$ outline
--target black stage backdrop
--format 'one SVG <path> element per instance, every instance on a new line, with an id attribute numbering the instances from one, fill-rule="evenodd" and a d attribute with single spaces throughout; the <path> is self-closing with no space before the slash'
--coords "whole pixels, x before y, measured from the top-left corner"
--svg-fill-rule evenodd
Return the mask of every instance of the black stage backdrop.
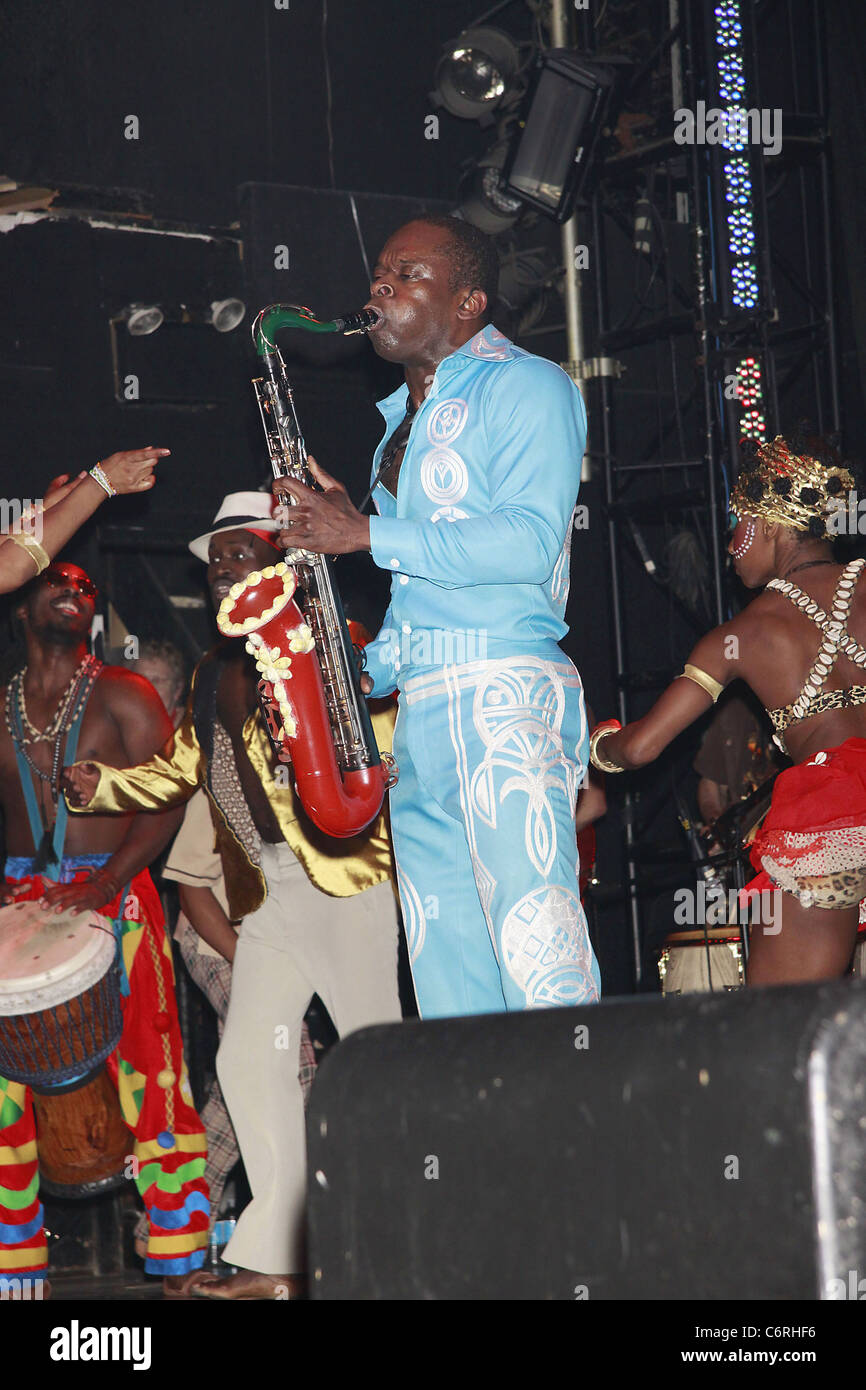
<path id="1" fill-rule="evenodd" d="M 388 230 L 421 207 L 454 206 L 459 171 L 490 144 L 490 133 L 440 112 L 438 138 L 428 140 L 433 74 L 441 48 L 485 8 L 469 0 L 318 0 L 278 9 L 273 0 L 153 0 L 147 6 L 5 0 L 0 45 L 1 170 L 20 185 L 33 184 L 62 190 L 50 215 L 0 192 L 0 400 L 3 408 L 0 493 L 38 496 L 54 473 L 89 465 L 112 449 L 166 443 L 174 453 L 148 498 L 113 502 L 70 552 L 111 585 L 129 629 L 177 637 L 184 622 L 189 646 L 207 643 L 210 626 L 201 598 L 201 568 L 184 553 L 184 542 L 205 527 L 224 493 L 258 486 L 267 469 L 249 378 L 255 370 L 248 323 L 261 304 L 277 296 L 328 314 L 357 308 L 366 298 L 364 252 L 371 261 Z M 839 224 L 845 254 L 838 294 L 842 337 L 843 396 L 851 450 L 864 423 L 854 328 L 865 351 L 862 68 L 866 12 L 858 0 L 833 0 L 829 6 L 837 196 L 847 219 Z M 284 341 L 311 450 L 360 498 L 380 421 L 372 403 L 395 383 L 366 343 Z M 565 644 L 579 666 L 597 716 L 613 713 L 611 614 L 599 475 L 582 489 L 589 527 L 574 536 L 570 617 L 573 629 Z M 675 361 L 662 345 L 618 354 L 628 357 L 628 375 L 614 389 L 620 418 L 617 445 L 625 460 L 641 460 L 693 374 L 694 340 L 678 346 Z M 634 552 L 624 555 L 624 589 L 632 638 L 632 669 L 679 667 L 695 637 L 694 627 L 661 601 Z M 132 302 L 201 306 L 239 295 L 249 310 L 242 326 L 226 335 L 195 323 L 167 323 L 152 338 L 133 339 L 109 321 Z M 627 193 L 618 230 L 608 229 L 611 312 L 615 320 L 628 311 L 636 276 Z M 623 910 L 615 900 L 596 937 L 608 992 L 623 992 L 632 986 Z M 367 557 L 343 562 L 343 587 L 362 594 L 372 624 L 384 606 L 385 583 Z M 620 830 L 620 779 L 609 779 L 612 809 L 600 829 L 600 871 L 614 885 Z M 685 740 L 639 787 L 644 807 L 688 771 L 692 748 Z M 671 216 L 664 225 L 676 274 L 688 284 L 689 236 Z M 531 14 L 517 2 L 495 19 L 519 38 L 530 36 Z M 662 503 L 660 519 L 640 518 L 655 560 L 670 534 Z M 560 329 L 523 341 L 556 361 L 566 354 Z M 599 448 L 596 385 L 589 384 L 590 450 Z M 659 23 L 668 14 L 663 0 L 631 8 Z M 104 524 L 130 528 L 113 551 Z M 125 399 L 123 384 L 134 377 L 138 400 Z M 286 247 L 287 266 L 276 269 L 276 247 Z M 795 183 L 781 186 L 780 198 L 797 197 Z M 774 50 L 768 45 L 764 76 L 771 76 Z M 160 590 L 187 606 L 161 602 Z M 135 553 L 147 547 L 149 571 Z"/>
<path id="2" fill-rule="evenodd" d="M 840 359 L 841 381 L 846 430 L 850 450 L 863 461 L 866 424 L 863 393 L 866 380 L 866 238 L 863 233 L 866 222 L 866 169 L 862 155 L 866 144 L 866 6 L 859 0 L 830 0 L 827 6 L 828 70 L 833 168 L 837 207 L 842 210 L 837 229 L 837 244 L 841 250 L 839 306 L 841 347 Z"/>

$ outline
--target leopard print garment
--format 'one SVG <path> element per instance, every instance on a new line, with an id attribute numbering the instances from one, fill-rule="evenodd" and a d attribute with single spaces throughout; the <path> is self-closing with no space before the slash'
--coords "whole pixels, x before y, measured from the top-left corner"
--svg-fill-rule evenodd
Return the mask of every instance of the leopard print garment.
<path id="1" fill-rule="evenodd" d="M 261 841 L 243 792 L 236 764 L 231 738 L 218 719 L 214 725 L 214 734 L 211 773 L 211 785 L 214 797 L 235 835 L 243 846 L 251 862 L 259 867 Z"/>

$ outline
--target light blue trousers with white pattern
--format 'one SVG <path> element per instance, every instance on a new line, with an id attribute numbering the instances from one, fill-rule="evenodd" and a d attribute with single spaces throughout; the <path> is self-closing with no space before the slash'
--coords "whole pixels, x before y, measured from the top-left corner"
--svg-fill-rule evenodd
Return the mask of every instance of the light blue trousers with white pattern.
<path id="1" fill-rule="evenodd" d="M 419 1010 L 423 1019 L 595 1002 L 600 994 L 600 977 L 579 895 L 574 808 L 587 765 L 588 731 L 580 677 L 557 647 L 557 657 L 516 656 L 425 670 L 409 677 L 402 689 L 394 745 L 401 777 L 391 793 L 391 818 L 398 881 Z"/>

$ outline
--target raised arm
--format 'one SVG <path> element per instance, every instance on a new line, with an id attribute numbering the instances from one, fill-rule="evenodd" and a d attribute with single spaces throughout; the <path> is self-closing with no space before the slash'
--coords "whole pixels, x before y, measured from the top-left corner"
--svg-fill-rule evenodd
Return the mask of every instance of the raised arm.
<path id="1" fill-rule="evenodd" d="M 56 478 L 47 490 L 43 505 L 23 518 L 19 533 L 0 536 L 0 593 L 13 591 L 35 577 L 110 495 L 91 473 L 82 472 L 72 481 L 67 474 Z M 98 465 L 109 486 L 118 494 L 147 491 L 156 483 L 153 471 L 157 461 L 170 453 L 169 449 L 149 447 L 145 449 L 115 453 Z"/>

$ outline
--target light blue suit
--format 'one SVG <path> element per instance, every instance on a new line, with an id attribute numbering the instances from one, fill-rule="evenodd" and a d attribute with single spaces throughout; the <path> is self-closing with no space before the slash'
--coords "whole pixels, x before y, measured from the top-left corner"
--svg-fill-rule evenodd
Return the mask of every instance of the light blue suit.
<path id="1" fill-rule="evenodd" d="M 441 363 L 416 415 L 401 468 L 396 501 L 380 483 L 373 494 L 380 514 L 369 522 L 375 564 L 392 572 L 392 597 L 381 631 L 366 650 L 375 695 L 401 691 L 394 749 L 401 776 L 390 798 L 395 858 L 418 1003 L 423 1018 L 580 1003 L 599 997 L 599 975 L 578 893 L 574 803 L 586 770 L 588 735 L 580 677 L 556 643 L 565 633 L 571 527 L 586 436 L 586 416 L 581 394 L 559 366 L 519 349 L 490 325 Z M 405 384 L 379 405 L 387 426 L 373 463 L 374 477 L 386 441 L 406 411 Z"/>

